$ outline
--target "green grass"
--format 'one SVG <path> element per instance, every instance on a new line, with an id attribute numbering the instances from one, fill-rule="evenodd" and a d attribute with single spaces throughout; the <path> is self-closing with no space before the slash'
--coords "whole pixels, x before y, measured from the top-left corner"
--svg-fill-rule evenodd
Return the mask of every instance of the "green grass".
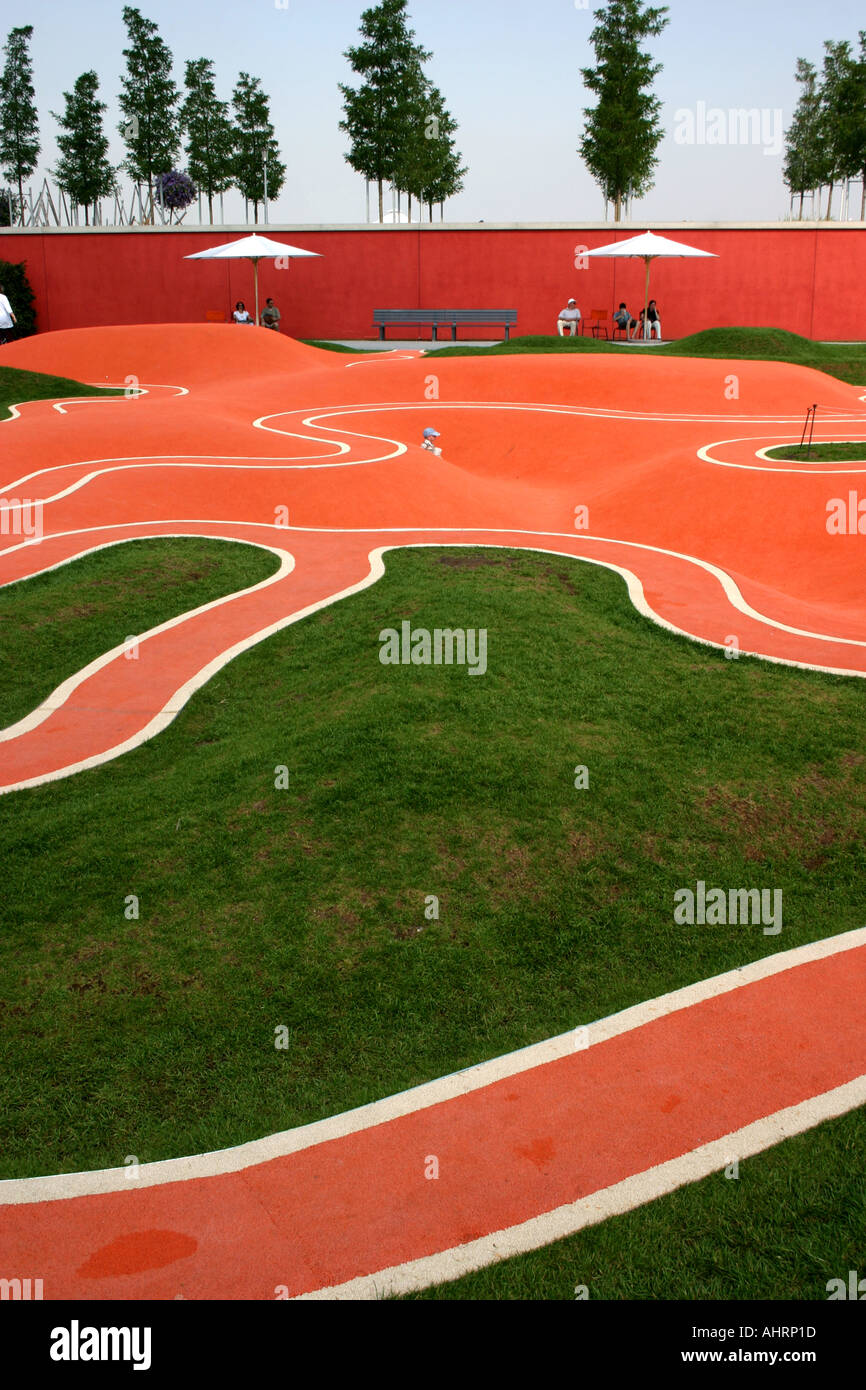
<path id="1" fill-rule="evenodd" d="M 855 442 L 813 443 L 809 450 L 805 445 L 802 449 L 797 445 L 780 446 L 767 450 L 766 456 L 771 459 L 787 460 L 799 462 L 840 461 L 863 461 L 866 456 L 866 441 Z"/>
<path id="2" fill-rule="evenodd" d="M 574 562 L 510 552 L 424 551 L 391 553 L 383 581 L 252 649 L 215 676 L 161 736 L 107 766 L 0 800 L 3 883 L 0 977 L 3 1177 L 121 1164 L 129 1152 L 146 1161 L 226 1146 L 338 1112 L 544 1038 L 769 953 L 862 925 L 866 908 L 866 785 L 862 682 L 725 657 L 660 630 L 633 611 L 620 577 Z M 758 929 L 673 926 L 673 892 L 695 881 L 775 886 L 784 890 L 784 932 L 771 939 Z M 483 678 L 456 667 L 383 667 L 377 633 L 407 617 L 418 627 L 487 627 L 490 666 Z M 27 651 L 33 618 L 18 622 L 19 587 L 0 592 L 5 652 Z M 93 557 L 56 572 L 70 584 L 51 604 L 75 602 Z M 590 767 L 590 790 L 574 790 L 575 765 Z M 440 897 L 440 920 L 424 920 L 426 895 Z M 273 1047 L 279 1026 L 289 1028 L 289 1050 Z M 131 894 L 139 898 L 139 919 L 124 917 Z M 289 789 L 277 789 L 279 767 L 289 768 Z"/>
<path id="3" fill-rule="evenodd" d="M 368 352 L 376 351 L 376 349 L 356 349 L 340 343 L 332 342 L 325 340 L 300 340 L 307 345 L 329 351 L 340 353 L 347 353 L 351 355 L 358 355 L 363 352 Z"/>
<path id="4" fill-rule="evenodd" d="M 737 1177 L 726 1177 L 724 1170 L 637 1209 L 534 1252 L 486 1268 L 464 1278 L 404 1297 L 413 1300 L 575 1300 L 577 1285 L 584 1285 L 589 1300 L 827 1300 L 829 1279 L 846 1278 L 853 1267 L 863 1275 L 866 1226 L 866 1190 L 861 1177 L 866 1147 L 866 1110 L 861 1108 L 740 1163 Z"/>
<path id="5" fill-rule="evenodd" d="M 101 550 L 68 570 L 65 566 L 0 590 L 0 729 L 23 717 L 68 677 L 107 651 L 158 624 L 210 601 L 257 583 L 279 568 L 276 557 L 258 548 L 224 542 L 192 539 L 145 539 Z"/>
<path id="6" fill-rule="evenodd" d="M 117 388 L 107 389 L 92 387 L 79 382 L 61 377 L 26 371 L 0 365 L 0 420 L 11 418 L 9 406 L 32 400 L 87 396 L 118 395 Z"/>
<path id="7" fill-rule="evenodd" d="M 783 330 L 770 327 L 731 327 L 705 330 L 671 343 L 630 346 L 589 337 L 561 338 L 557 335 L 524 336 L 486 348 L 454 346 L 437 350 L 437 356 L 515 355 L 530 353 L 592 353 L 645 354 L 732 359 L 779 360 L 813 368 L 854 384 L 866 384 L 866 343 L 846 344 L 823 344 Z"/>

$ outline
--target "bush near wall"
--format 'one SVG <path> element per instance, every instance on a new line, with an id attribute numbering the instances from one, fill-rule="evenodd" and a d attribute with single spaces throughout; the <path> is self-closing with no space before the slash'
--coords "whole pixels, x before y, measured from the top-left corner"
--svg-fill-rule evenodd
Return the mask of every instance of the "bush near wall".
<path id="1" fill-rule="evenodd" d="M 26 262 L 8 262 L 0 260 L 0 283 L 4 288 L 4 293 L 9 300 L 16 318 L 18 337 L 30 336 L 36 332 L 36 314 L 33 306 L 35 297 L 25 270 Z"/>

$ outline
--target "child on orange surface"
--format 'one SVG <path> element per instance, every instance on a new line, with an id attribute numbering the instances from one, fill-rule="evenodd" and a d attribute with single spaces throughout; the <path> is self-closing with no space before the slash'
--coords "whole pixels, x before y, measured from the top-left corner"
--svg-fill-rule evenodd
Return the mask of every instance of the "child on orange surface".
<path id="1" fill-rule="evenodd" d="M 434 444 L 434 440 L 442 436 L 432 427 L 426 427 L 423 432 L 423 438 L 421 447 L 437 456 L 441 456 L 443 450 Z"/>

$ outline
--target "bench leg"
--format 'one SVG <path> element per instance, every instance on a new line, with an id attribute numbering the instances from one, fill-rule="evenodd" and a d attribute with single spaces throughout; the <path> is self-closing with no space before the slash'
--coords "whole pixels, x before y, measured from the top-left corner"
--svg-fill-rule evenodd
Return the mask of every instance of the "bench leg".
<path id="1" fill-rule="evenodd" d="M 452 342 L 456 342 L 457 338 L 457 325 L 455 321 L 451 325 L 451 338 Z"/>
<path id="2" fill-rule="evenodd" d="M 385 339 L 385 326 L 381 323 L 378 328 L 379 334 L 379 340 L 382 341 Z"/>
<path id="3" fill-rule="evenodd" d="M 431 326 L 431 338 L 434 342 L 438 341 L 437 324 L 434 322 Z"/>
<path id="4" fill-rule="evenodd" d="M 507 322 L 505 325 L 505 342 L 509 341 L 510 335 L 510 326 Z"/>

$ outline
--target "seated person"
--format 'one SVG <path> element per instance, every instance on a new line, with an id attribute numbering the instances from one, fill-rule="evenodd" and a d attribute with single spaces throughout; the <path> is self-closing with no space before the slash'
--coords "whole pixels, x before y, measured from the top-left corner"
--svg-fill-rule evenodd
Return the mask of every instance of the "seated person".
<path id="1" fill-rule="evenodd" d="M 657 307 L 656 300 L 651 300 L 647 311 L 648 333 L 651 338 L 654 334 L 658 340 L 661 340 L 661 327 L 660 318 Z"/>
<path id="2" fill-rule="evenodd" d="M 645 319 L 646 311 L 642 308 L 639 312 L 639 320 L 636 322 L 632 320 L 634 331 L 629 335 L 634 339 L 643 338 L 647 337 Z"/>
<path id="3" fill-rule="evenodd" d="M 631 326 L 636 322 L 632 319 L 625 303 L 620 304 L 619 308 L 613 315 L 613 320 L 616 328 L 628 334 Z"/>
<path id="4" fill-rule="evenodd" d="M 250 315 L 246 309 L 243 301 L 238 301 L 232 316 L 234 322 L 241 324 L 247 324 L 252 325 L 253 321 Z"/>
<path id="5" fill-rule="evenodd" d="M 576 306 L 574 298 L 568 301 L 568 306 L 559 313 L 557 324 L 559 336 L 565 336 L 565 327 L 568 327 L 570 336 L 576 336 L 581 316 L 580 310 Z"/>
<path id="6" fill-rule="evenodd" d="M 272 330 L 279 331 L 281 315 L 272 298 L 268 298 L 261 317 L 263 326 Z"/>

